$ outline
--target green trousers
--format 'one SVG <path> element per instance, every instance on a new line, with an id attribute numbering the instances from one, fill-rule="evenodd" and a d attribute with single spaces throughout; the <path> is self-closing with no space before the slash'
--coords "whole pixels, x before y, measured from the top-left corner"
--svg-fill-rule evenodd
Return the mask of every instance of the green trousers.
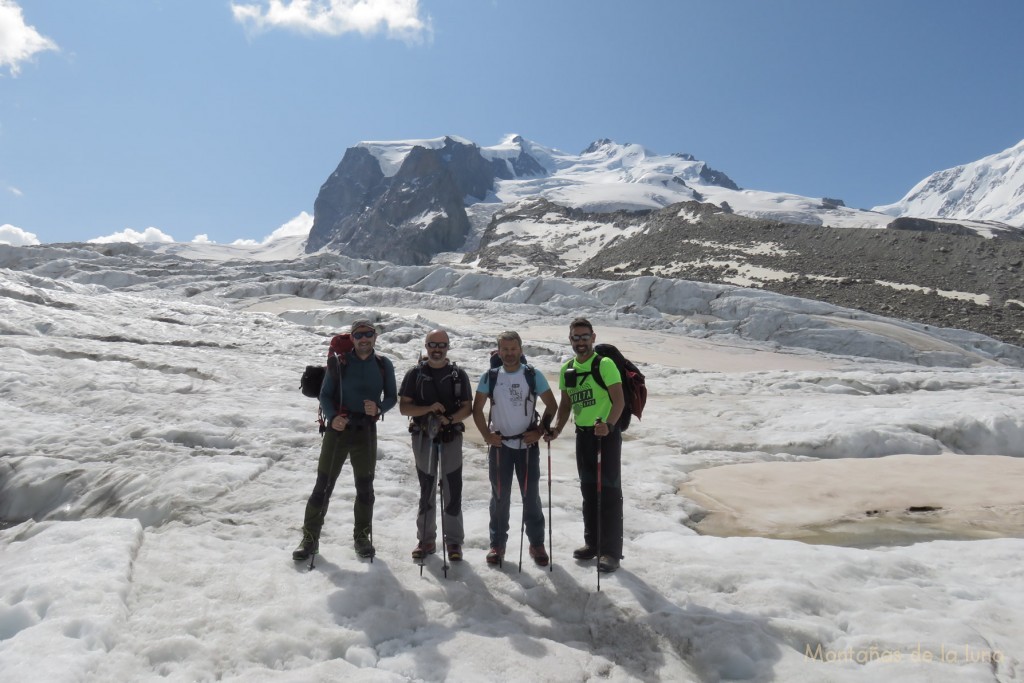
<path id="1" fill-rule="evenodd" d="M 335 484 L 347 459 L 351 459 L 356 495 L 353 510 L 354 521 L 353 539 L 371 539 L 374 496 L 373 482 L 375 473 L 377 450 L 377 437 L 375 424 L 361 427 L 350 427 L 341 432 L 328 429 L 324 435 L 318 463 L 316 483 L 306 505 L 303 529 L 315 538 L 319 539 Z"/>

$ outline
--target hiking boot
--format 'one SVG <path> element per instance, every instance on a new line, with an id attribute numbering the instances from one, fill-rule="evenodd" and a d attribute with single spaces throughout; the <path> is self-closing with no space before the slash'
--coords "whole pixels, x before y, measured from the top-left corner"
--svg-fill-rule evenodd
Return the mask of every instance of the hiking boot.
<path id="1" fill-rule="evenodd" d="M 580 560 L 590 560 L 596 558 L 598 553 L 596 549 L 588 545 L 585 545 L 573 551 L 573 558 Z"/>
<path id="2" fill-rule="evenodd" d="M 375 549 L 369 539 L 365 538 L 355 539 L 354 545 L 355 551 L 359 557 L 366 558 L 373 558 L 375 554 Z"/>
<path id="3" fill-rule="evenodd" d="M 492 547 L 486 557 L 486 563 L 493 565 L 497 565 L 502 562 L 505 552 L 505 548 Z"/>
<path id="4" fill-rule="evenodd" d="M 293 552 L 293 560 L 297 562 L 307 561 L 313 555 L 318 554 L 318 539 L 314 538 L 310 532 L 304 530 L 302 539 L 299 544 Z"/>
<path id="5" fill-rule="evenodd" d="M 463 557 L 461 546 L 460 544 L 453 544 L 447 544 L 447 553 L 450 560 L 455 561 L 461 561 Z"/>
<path id="6" fill-rule="evenodd" d="M 598 571 L 604 573 L 611 573 L 615 571 L 619 568 L 620 562 L 619 558 L 607 554 L 601 556 L 598 562 Z"/>
<path id="7" fill-rule="evenodd" d="M 412 552 L 412 558 L 417 560 L 422 559 L 429 554 L 434 554 L 436 551 L 436 543 L 432 541 L 430 542 L 420 542 Z"/>
<path id="8" fill-rule="evenodd" d="M 549 557 L 543 544 L 531 545 L 529 548 L 529 554 L 534 560 L 537 565 L 543 567 L 548 565 L 549 561 Z"/>

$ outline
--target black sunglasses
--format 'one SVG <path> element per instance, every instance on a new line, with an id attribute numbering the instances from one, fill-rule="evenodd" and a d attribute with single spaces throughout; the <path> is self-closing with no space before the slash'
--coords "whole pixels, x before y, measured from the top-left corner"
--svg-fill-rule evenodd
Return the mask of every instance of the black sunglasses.
<path id="1" fill-rule="evenodd" d="M 593 335 L 590 333 L 583 334 L 575 335 L 570 335 L 570 339 L 573 341 L 582 341 L 586 342 L 590 341 Z"/>
<path id="2" fill-rule="evenodd" d="M 372 338 L 376 335 L 375 331 L 366 331 L 364 332 L 356 332 L 352 334 L 353 339 L 359 340 L 366 338 Z"/>
<path id="3" fill-rule="evenodd" d="M 431 349 L 447 349 L 450 343 L 446 342 L 435 342 L 431 341 L 426 343 L 426 346 Z"/>

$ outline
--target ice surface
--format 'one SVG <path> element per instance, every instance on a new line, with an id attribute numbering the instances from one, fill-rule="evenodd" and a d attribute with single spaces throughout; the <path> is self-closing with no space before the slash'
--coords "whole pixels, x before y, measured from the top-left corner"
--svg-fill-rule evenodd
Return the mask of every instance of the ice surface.
<path id="1" fill-rule="evenodd" d="M 909 538 L 861 534 L 852 548 L 838 513 L 861 508 L 863 485 L 876 475 L 816 474 L 814 468 L 913 457 L 937 483 L 929 502 L 970 523 L 966 501 L 1012 506 L 1012 491 L 995 494 L 1020 468 L 980 469 L 1024 457 L 1024 384 L 1021 350 L 974 334 L 919 326 L 768 293 L 649 277 L 620 282 L 499 277 L 451 267 L 402 268 L 323 254 L 287 261 L 223 260 L 211 249 L 193 259 L 121 245 L 0 247 L 0 676 L 4 681 L 316 681 L 320 680 L 685 681 L 1018 681 L 1024 678 L 1024 539 L 1010 514 L 990 538 L 963 540 L 950 525 Z M 403 372 L 417 359 L 426 331 L 443 324 L 453 339 L 451 357 L 473 374 L 482 373 L 498 331 L 520 329 L 529 355 L 550 379 L 569 352 L 566 323 L 580 313 L 593 319 L 600 341 L 615 343 L 643 366 L 652 393 L 643 421 L 632 425 L 624 443 L 625 560 L 597 591 L 593 564 L 570 559 L 583 534 L 572 440 L 562 437 L 551 446 L 553 571 L 509 560 L 501 570 L 486 566 L 488 490 L 484 452 L 472 427 L 465 450 L 466 560 L 444 575 L 435 555 L 422 573 L 413 561 L 417 485 L 405 423 L 394 411 L 381 423 L 372 565 L 356 558 L 350 546 L 353 488 L 347 467 L 339 481 L 313 573 L 291 561 L 319 450 L 315 403 L 297 391 L 302 368 L 322 358 L 330 335 L 359 317 L 377 320 L 383 329 L 378 348 Z M 815 530 L 814 543 L 755 536 L 698 535 L 700 518 L 714 519 L 708 501 L 679 492 L 688 481 L 752 520 Z M 896 504 L 919 499 L 882 487 Z M 701 484 L 705 475 L 725 477 L 720 485 Z M 981 472 L 992 484 L 978 490 Z"/>

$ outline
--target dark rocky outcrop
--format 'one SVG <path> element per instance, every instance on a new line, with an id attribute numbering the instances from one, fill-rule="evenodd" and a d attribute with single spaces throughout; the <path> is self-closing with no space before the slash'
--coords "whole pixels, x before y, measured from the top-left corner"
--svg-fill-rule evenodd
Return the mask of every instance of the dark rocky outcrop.
<path id="1" fill-rule="evenodd" d="M 360 224 L 353 218 L 359 216 L 376 201 L 386 188 L 384 183 L 385 177 L 376 158 L 366 148 L 354 147 L 347 150 L 337 168 L 322 186 L 314 203 L 314 224 L 308 239 L 306 251 L 312 253 L 330 243 L 341 244 L 348 242 Z"/>
<path id="2" fill-rule="evenodd" d="M 922 218 L 906 217 L 898 217 L 885 227 L 889 230 L 899 230 L 969 236 L 978 236 L 978 231 L 950 220 L 931 220 Z M 1002 239 L 1019 240 L 1024 239 L 1024 231 L 1006 229 L 1002 230 L 993 230 L 994 239 Z"/>
<path id="3" fill-rule="evenodd" d="M 446 138 L 441 148 L 413 147 L 393 177 L 385 177 L 378 161 L 366 148 L 354 147 L 347 150 L 339 166 L 322 186 L 314 205 L 314 222 L 305 251 L 311 253 L 326 247 L 353 257 L 387 260 L 402 265 L 426 264 L 437 253 L 459 249 L 470 230 L 464 198 L 484 199 L 493 188 L 495 180 L 545 173 L 544 169 L 525 152 L 510 160 L 484 158 L 478 146 Z"/>
<path id="4" fill-rule="evenodd" d="M 742 189 L 724 173 L 716 170 L 704 164 L 699 173 L 700 176 L 705 183 L 714 185 L 738 191 Z"/>

